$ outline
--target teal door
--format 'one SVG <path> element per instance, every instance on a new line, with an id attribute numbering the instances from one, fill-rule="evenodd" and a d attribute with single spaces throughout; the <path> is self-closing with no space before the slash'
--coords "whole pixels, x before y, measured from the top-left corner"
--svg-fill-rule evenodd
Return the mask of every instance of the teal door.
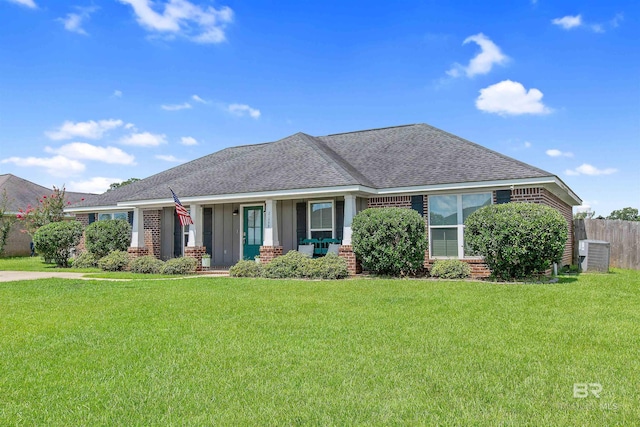
<path id="1" fill-rule="evenodd" d="M 253 207 L 243 207 L 243 259 L 248 260 L 253 259 L 260 254 L 259 250 L 263 242 L 263 206 L 255 206 Z"/>

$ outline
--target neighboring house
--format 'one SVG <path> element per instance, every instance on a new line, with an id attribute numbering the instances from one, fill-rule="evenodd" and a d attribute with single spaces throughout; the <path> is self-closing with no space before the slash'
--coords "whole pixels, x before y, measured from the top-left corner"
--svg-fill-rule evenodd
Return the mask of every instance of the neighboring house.
<path id="1" fill-rule="evenodd" d="M 29 205 L 34 208 L 38 206 L 41 199 L 52 194 L 53 189 L 47 188 L 11 174 L 0 175 L 0 198 L 6 190 L 8 202 L 7 210 L 4 215 L 14 217 L 18 214 L 20 209 L 26 210 Z M 2 256 L 22 256 L 30 254 L 30 248 L 31 236 L 25 232 L 22 232 L 22 223 L 17 220 L 12 227 Z M 65 191 L 66 199 L 72 203 L 78 202 L 82 199 L 90 196 L 94 196 L 94 194 L 71 192 Z"/>
<path id="2" fill-rule="evenodd" d="M 165 259 L 183 255 L 199 258 L 206 252 L 212 256 L 212 266 L 229 266 L 244 258 L 250 259 L 259 254 L 262 263 L 296 248 L 303 238 L 334 238 L 341 241 L 339 255 L 347 259 L 350 271 L 355 274 L 356 262 L 351 244 L 351 223 L 355 214 L 369 207 L 397 206 L 416 210 L 424 217 L 429 237 L 429 250 L 425 257 L 425 267 L 438 258 L 459 258 L 472 264 L 474 277 L 488 274 L 482 259 L 466 254 L 464 242 L 464 219 L 476 209 L 492 203 L 529 202 L 546 204 L 558 210 L 566 218 L 569 235 L 563 263 L 571 263 L 572 207 L 582 202 L 557 176 L 425 124 L 416 124 L 315 137 L 298 133 L 275 142 L 227 148 L 128 185 L 85 200 L 68 210 L 86 224 L 101 218 L 116 215 L 131 217 L 133 228 L 130 252 L 135 256 L 149 254 Z M 175 213 L 170 187 L 191 212 L 195 225 L 181 228 Z"/>

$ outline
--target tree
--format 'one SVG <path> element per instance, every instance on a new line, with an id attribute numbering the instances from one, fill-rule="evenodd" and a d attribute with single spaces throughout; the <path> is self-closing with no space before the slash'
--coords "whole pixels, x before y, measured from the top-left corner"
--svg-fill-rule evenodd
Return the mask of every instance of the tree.
<path id="1" fill-rule="evenodd" d="M 20 209 L 16 219 L 22 222 L 22 229 L 33 237 L 36 231 L 41 227 L 50 223 L 63 221 L 64 217 L 64 208 L 71 204 L 66 199 L 66 191 L 64 186 L 60 189 L 53 186 L 53 194 L 42 196 L 37 207 L 33 208 L 30 204 L 24 209 Z"/>
<path id="2" fill-rule="evenodd" d="M 78 245 L 82 236 L 83 230 L 82 224 L 76 221 L 63 221 L 61 222 L 52 222 L 44 225 L 37 230 L 33 235 L 33 239 L 36 250 L 47 260 L 53 260 L 59 267 L 68 267 L 71 250 Z"/>
<path id="3" fill-rule="evenodd" d="M 5 188 L 0 199 L 0 256 L 4 251 L 9 234 L 13 225 L 17 219 L 14 215 L 7 215 L 9 207 L 9 199 Z"/>
<path id="4" fill-rule="evenodd" d="M 588 210 L 586 211 L 576 212 L 573 217 L 575 219 L 590 219 L 594 218 L 595 214 L 595 211 Z"/>
<path id="5" fill-rule="evenodd" d="M 619 210 L 614 210 L 606 219 L 616 220 L 635 221 L 640 221 L 639 212 L 637 208 L 626 207 Z"/>
<path id="6" fill-rule="evenodd" d="M 117 183 L 118 182 L 110 184 L 109 188 L 107 191 L 113 190 L 132 183 L 136 182 L 140 180 L 139 178 L 128 178 L 130 179 Z"/>
<path id="7" fill-rule="evenodd" d="M 99 259 L 114 251 L 126 251 L 129 246 L 131 237 L 131 227 L 127 221 L 118 219 L 116 220 L 111 219 L 94 222 L 88 226 L 85 231 L 85 245 L 88 251 L 93 254 Z"/>
<path id="8" fill-rule="evenodd" d="M 367 209 L 359 213 L 354 217 L 352 227 L 353 232 L 352 241 L 355 254 L 362 263 L 364 269 L 379 274 L 403 276 L 415 273 L 423 267 L 427 243 L 424 220 L 421 215 L 414 210 L 402 208 L 385 207 L 381 208 Z"/>
<path id="9" fill-rule="evenodd" d="M 506 280 L 529 278 L 550 268 L 552 263 L 561 261 L 568 235 L 568 225 L 566 219 L 556 210 L 545 205 L 529 203 L 505 203 L 507 204 L 492 205 L 481 208 L 470 215 L 465 222 L 465 240 L 471 250 L 483 256 L 493 275 Z"/>

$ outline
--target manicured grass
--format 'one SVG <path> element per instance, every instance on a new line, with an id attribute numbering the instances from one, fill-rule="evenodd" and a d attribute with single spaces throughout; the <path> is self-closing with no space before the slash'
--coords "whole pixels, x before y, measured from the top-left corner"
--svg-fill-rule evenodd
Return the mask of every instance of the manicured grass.
<path id="1" fill-rule="evenodd" d="M 454 281 L 357 279 L 341 281 L 287 281 L 200 277 L 186 280 L 118 282 L 61 280 L 0 283 L 0 424 L 5 425 L 286 425 L 299 424 L 336 425 L 632 425 L 640 419 L 640 272 L 616 271 L 612 274 L 565 277 L 558 284 L 512 285 Z M 573 398 L 573 383 L 601 383 L 601 397 Z"/>

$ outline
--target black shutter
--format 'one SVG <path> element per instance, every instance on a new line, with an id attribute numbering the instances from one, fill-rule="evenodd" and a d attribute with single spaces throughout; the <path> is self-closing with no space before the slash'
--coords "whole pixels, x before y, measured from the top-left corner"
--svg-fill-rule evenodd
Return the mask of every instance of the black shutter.
<path id="1" fill-rule="evenodd" d="M 424 210 L 423 197 L 422 195 L 418 195 L 416 196 L 411 196 L 411 208 L 416 211 L 422 216 L 424 216 Z"/>
<path id="2" fill-rule="evenodd" d="M 132 227 L 133 225 L 133 219 L 134 215 L 133 211 L 128 211 L 127 214 L 128 222 Z"/>
<path id="3" fill-rule="evenodd" d="M 95 213 L 90 213 L 89 212 L 88 217 L 89 224 L 91 224 L 96 221 L 95 217 Z"/>
<path id="4" fill-rule="evenodd" d="M 496 203 L 499 204 L 509 203 L 511 200 L 511 190 L 497 190 L 496 193 Z"/>
<path id="5" fill-rule="evenodd" d="M 174 211 L 174 244 L 173 253 L 174 257 L 182 257 L 182 227 L 176 212 Z"/>
<path id="6" fill-rule="evenodd" d="M 307 204 L 303 202 L 296 204 L 296 222 L 297 226 L 296 227 L 298 244 L 302 240 L 307 238 Z"/>
<path id="7" fill-rule="evenodd" d="M 213 215 L 212 208 L 203 208 L 203 243 L 206 248 L 206 252 L 211 256 L 213 255 L 212 252 L 213 243 L 212 241 Z"/>
<path id="8" fill-rule="evenodd" d="M 344 201 L 336 201 L 336 239 L 341 240 L 343 239 L 344 221 Z"/>

